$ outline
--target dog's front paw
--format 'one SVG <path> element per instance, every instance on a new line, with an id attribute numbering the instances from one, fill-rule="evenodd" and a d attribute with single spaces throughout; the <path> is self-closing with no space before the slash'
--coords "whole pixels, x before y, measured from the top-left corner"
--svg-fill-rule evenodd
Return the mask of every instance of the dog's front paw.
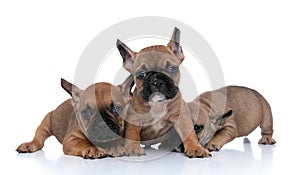
<path id="1" fill-rule="evenodd" d="M 195 145 L 197 146 L 192 146 L 186 147 L 184 152 L 186 156 L 188 156 L 190 158 L 200 158 L 211 157 L 211 155 L 208 150 L 207 150 L 201 146 L 199 145 Z"/>
<path id="2" fill-rule="evenodd" d="M 32 153 L 37 151 L 41 149 L 42 149 L 43 145 L 44 144 L 41 144 L 36 141 L 32 141 L 30 142 L 26 142 L 18 146 L 18 148 L 16 150 L 17 152 L 22 153 Z"/>
<path id="3" fill-rule="evenodd" d="M 90 159 L 103 158 L 108 157 L 108 154 L 102 149 L 98 147 L 94 146 L 89 146 L 85 148 L 82 151 L 82 157 L 85 159 Z"/>
<path id="4" fill-rule="evenodd" d="M 262 137 L 259 141 L 258 143 L 260 144 L 269 145 L 275 144 L 277 142 L 270 136 L 262 136 Z"/>
<path id="5" fill-rule="evenodd" d="M 138 144 L 126 144 L 125 149 L 125 155 L 130 156 L 137 156 L 146 155 L 144 149 L 145 148 L 143 148 Z"/>
<path id="6" fill-rule="evenodd" d="M 207 143 L 205 147 L 206 147 L 206 150 L 207 148 L 210 152 L 213 151 L 218 151 L 222 148 L 221 147 L 219 144 L 211 142 L 210 142 L 208 143 Z"/>
<path id="7" fill-rule="evenodd" d="M 107 154 L 108 154 L 113 157 L 117 157 L 125 155 L 125 148 L 122 146 L 116 146 L 118 147 L 113 147 L 106 149 Z"/>

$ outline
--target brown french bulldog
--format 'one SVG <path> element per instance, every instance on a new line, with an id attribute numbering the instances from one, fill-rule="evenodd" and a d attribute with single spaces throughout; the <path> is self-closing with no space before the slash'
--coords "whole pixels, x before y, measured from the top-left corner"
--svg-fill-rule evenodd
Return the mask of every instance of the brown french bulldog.
<path id="1" fill-rule="evenodd" d="M 217 151 L 221 149 L 223 145 L 231 141 L 237 137 L 246 136 L 260 125 L 262 138 L 257 142 L 260 144 L 274 144 L 277 142 L 272 138 L 273 130 L 273 120 L 270 106 L 264 97 L 256 91 L 245 87 L 235 86 L 228 86 L 220 89 L 203 93 L 196 98 L 193 102 L 188 103 L 188 104 L 194 124 L 194 129 L 197 135 L 200 144 L 204 146 L 211 151 Z"/>
<path id="2" fill-rule="evenodd" d="M 179 43 L 180 33 L 179 29 L 175 28 L 172 36 L 167 46 L 161 45 L 156 45 L 145 48 L 138 52 L 134 52 L 127 46 L 119 40 L 117 40 L 117 47 L 123 59 L 123 67 L 133 75 L 136 86 L 133 92 L 133 96 L 130 102 L 131 104 L 128 109 L 125 132 L 125 138 L 128 139 L 125 145 L 127 155 L 144 155 L 144 150 L 140 145 L 140 143 L 147 145 L 163 142 L 170 131 L 175 129 L 179 135 L 185 147 L 184 153 L 189 157 L 207 157 L 211 156 L 208 150 L 204 149 L 198 142 L 195 132 L 193 130 L 193 123 L 187 106 L 182 97 L 181 93 L 178 88 L 180 77 L 179 67 L 184 59 L 182 49 Z"/>
<path id="3" fill-rule="evenodd" d="M 63 79 L 61 79 L 61 86 L 73 97 L 64 102 L 55 109 L 47 114 L 38 127 L 32 141 L 21 144 L 16 150 L 18 153 L 31 153 L 43 148 L 45 140 L 53 134 L 63 146 L 63 150 L 64 154 L 78 156 L 89 159 L 101 158 L 109 156 L 120 156 L 124 154 L 124 148 L 122 145 L 122 138 L 124 127 L 124 120 L 129 103 L 130 91 L 133 85 L 133 77 L 129 76 L 121 85 L 115 86 L 104 82 L 96 83 L 88 87 L 84 90 L 80 90 L 79 88 Z"/>

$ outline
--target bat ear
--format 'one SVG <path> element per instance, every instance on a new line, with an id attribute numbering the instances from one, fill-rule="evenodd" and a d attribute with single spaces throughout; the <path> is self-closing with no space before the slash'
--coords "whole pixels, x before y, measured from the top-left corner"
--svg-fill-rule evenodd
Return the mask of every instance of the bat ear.
<path id="1" fill-rule="evenodd" d="M 132 66 L 134 61 L 134 58 L 136 54 L 135 52 L 131 50 L 131 49 L 118 39 L 117 40 L 116 45 L 122 58 L 123 58 L 123 66 L 126 70 L 130 72 Z"/>
<path id="2" fill-rule="evenodd" d="M 131 96 L 132 95 L 131 90 L 134 85 L 134 81 L 133 76 L 131 73 L 121 85 L 118 85 L 118 87 L 119 87 L 122 94 L 126 99 L 129 99 Z"/>
<path id="3" fill-rule="evenodd" d="M 231 109 L 228 110 L 223 113 L 219 114 L 216 115 L 218 116 L 213 117 L 214 122 L 213 120 L 213 122 L 214 124 L 219 126 L 220 125 L 222 124 L 224 120 L 231 116 L 233 116 L 233 110 Z"/>
<path id="4" fill-rule="evenodd" d="M 64 90 L 70 94 L 73 100 L 73 101 L 78 102 L 80 97 L 80 95 L 82 91 L 83 90 L 81 90 L 76 86 L 62 78 L 61 79 L 61 85 Z"/>
<path id="5" fill-rule="evenodd" d="M 184 57 L 183 53 L 182 48 L 180 45 L 180 30 L 176 27 L 175 26 L 173 33 L 169 42 L 167 46 L 171 49 L 173 53 L 177 56 L 181 63 L 183 61 L 185 57 Z"/>

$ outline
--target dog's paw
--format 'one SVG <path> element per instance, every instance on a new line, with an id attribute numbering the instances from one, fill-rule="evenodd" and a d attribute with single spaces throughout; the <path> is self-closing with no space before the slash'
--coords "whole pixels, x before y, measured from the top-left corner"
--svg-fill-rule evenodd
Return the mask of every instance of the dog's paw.
<path id="1" fill-rule="evenodd" d="M 260 144 L 267 145 L 272 145 L 276 143 L 276 141 L 270 136 L 262 136 L 262 137 L 259 141 L 258 143 Z"/>
<path id="2" fill-rule="evenodd" d="M 219 144 L 215 143 L 207 143 L 205 147 L 207 149 L 211 152 L 214 151 L 218 151 L 222 148 L 221 147 Z"/>
<path id="3" fill-rule="evenodd" d="M 30 142 L 26 142 L 18 146 L 18 148 L 16 150 L 17 152 L 22 153 L 32 153 L 37 151 L 41 149 L 42 149 L 43 145 L 44 144 L 41 144 L 36 141 L 32 141 Z"/>
<path id="4" fill-rule="evenodd" d="M 122 146 L 116 146 L 118 147 L 114 147 L 108 148 L 106 150 L 107 154 L 108 154 L 113 157 L 117 157 L 125 155 L 125 148 Z"/>
<path id="5" fill-rule="evenodd" d="M 108 154 L 102 149 L 98 147 L 94 146 L 90 146 L 85 148 L 82 150 L 82 157 L 85 159 L 96 159 L 108 157 Z"/>
<path id="6" fill-rule="evenodd" d="M 144 149 L 145 148 L 143 148 L 138 144 L 126 144 L 125 149 L 125 155 L 130 156 L 139 156 L 146 155 Z"/>
<path id="7" fill-rule="evenodd" d="M 193 146 L 186 147 L 184 152 L 187 157 L 192 158 L 202 158 L 211 157 L 211 156 L 210 152 L 201 146 L 199 145 L 195 146 L 191 147 Z"/>

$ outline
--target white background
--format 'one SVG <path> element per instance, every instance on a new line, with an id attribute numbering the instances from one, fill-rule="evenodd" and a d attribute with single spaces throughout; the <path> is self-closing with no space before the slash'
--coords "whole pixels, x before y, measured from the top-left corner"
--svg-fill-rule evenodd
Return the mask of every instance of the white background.
<path id="1" fill-rule="evenodd" d="M 36 128 L 47 112 L 53 109 L 65 99 L 70 97 L 60 87 L 60 77 L 73 81 L 77 62 L 83 51 L 88 44 L 95 36 L 108 27 L 116 23 L 130 18 L 142 16 L 163 16 L 178 20 L 190 26 L 199 32 L 208 42 L 217 56 L 222 67 L 226 85 L 232 84 L 247 86 L 255 89 L 262 93 L 269 102 L 272 108 L 274 117 L 274 137 L 278 142 L 272 153 L 273 161 L 270 170 L 263 173 L 285 172 L 287 168 L 292 172 L 297 171 L 294 160 L 299 157 L 298 144 L 300 86 L 299 82 L 300 36 L 300 5 L 297 0 L 267 1 L 256 0 L 248 1 L 234 0 L 221 1 L 155 1 L 81 1 L 12 1 L 0 1 L 0 40 L 1 112 L 1 142 L 2 158 L 5 163 L 1 171 L 36 173 L 45 172 L 57 174 L 61 168 L 67 174 L 79 167 L 83 169 L 93 169 L 98 166 L 97 171 L 104 171 L 107 166 L 123 168 L 124 161 L 117 161 L 110 165 L 111 159 L 96 161 L 92 162 L 62 155 L 61 145 L 53 138 L 48 140 L 43 152 L 29 156 L 20 155 L 14 151 L 19 144 L 32 138 Z M 226 160 L 216 166 L 213 162 L 222 152 L 210 159 L 191 161 L 183 157 L 184 165 L 177 161 L 178 175 L 188 171 L 198 174 L 196 166 L 207 165 L 206 169 L 216 170 L 232 162 Z M 151 169 L 152 163 L 148 166 L 132 163 L 138 172 L 157 173 L 162 171 Z M 255 131 L 255 137 L 252 141 L 254 156 L 261 161 L 260 149 L 256 143 L 259 136 L 259 131 Z M 225 147 L 233 152 L 243 147 L 241 140 L 235 142 Z M 119 70 L 121 65 L 121 57 L 116 66 L 111 65 L 113 69 Z M 54 172 L 50 171 L 57 167 L 56 161 L 64 163 Z M 225 172 L 234 174 L 239 172 L 229 168 Z M 134 173 L 135 169 L 123 170 L 128 173 Z M 165 166 L 172 166 L 170 159 Z M 45 166 L 41 168 L 41 161 L 45 161 Z M 244 161 L 245 168 L 250 162 Z M 147 46 L 155 43 L 142 43 Z M 44 159 L 39 159 L 40 153 Z M 161 169 L 165 165 L 160 163 Z"/>

